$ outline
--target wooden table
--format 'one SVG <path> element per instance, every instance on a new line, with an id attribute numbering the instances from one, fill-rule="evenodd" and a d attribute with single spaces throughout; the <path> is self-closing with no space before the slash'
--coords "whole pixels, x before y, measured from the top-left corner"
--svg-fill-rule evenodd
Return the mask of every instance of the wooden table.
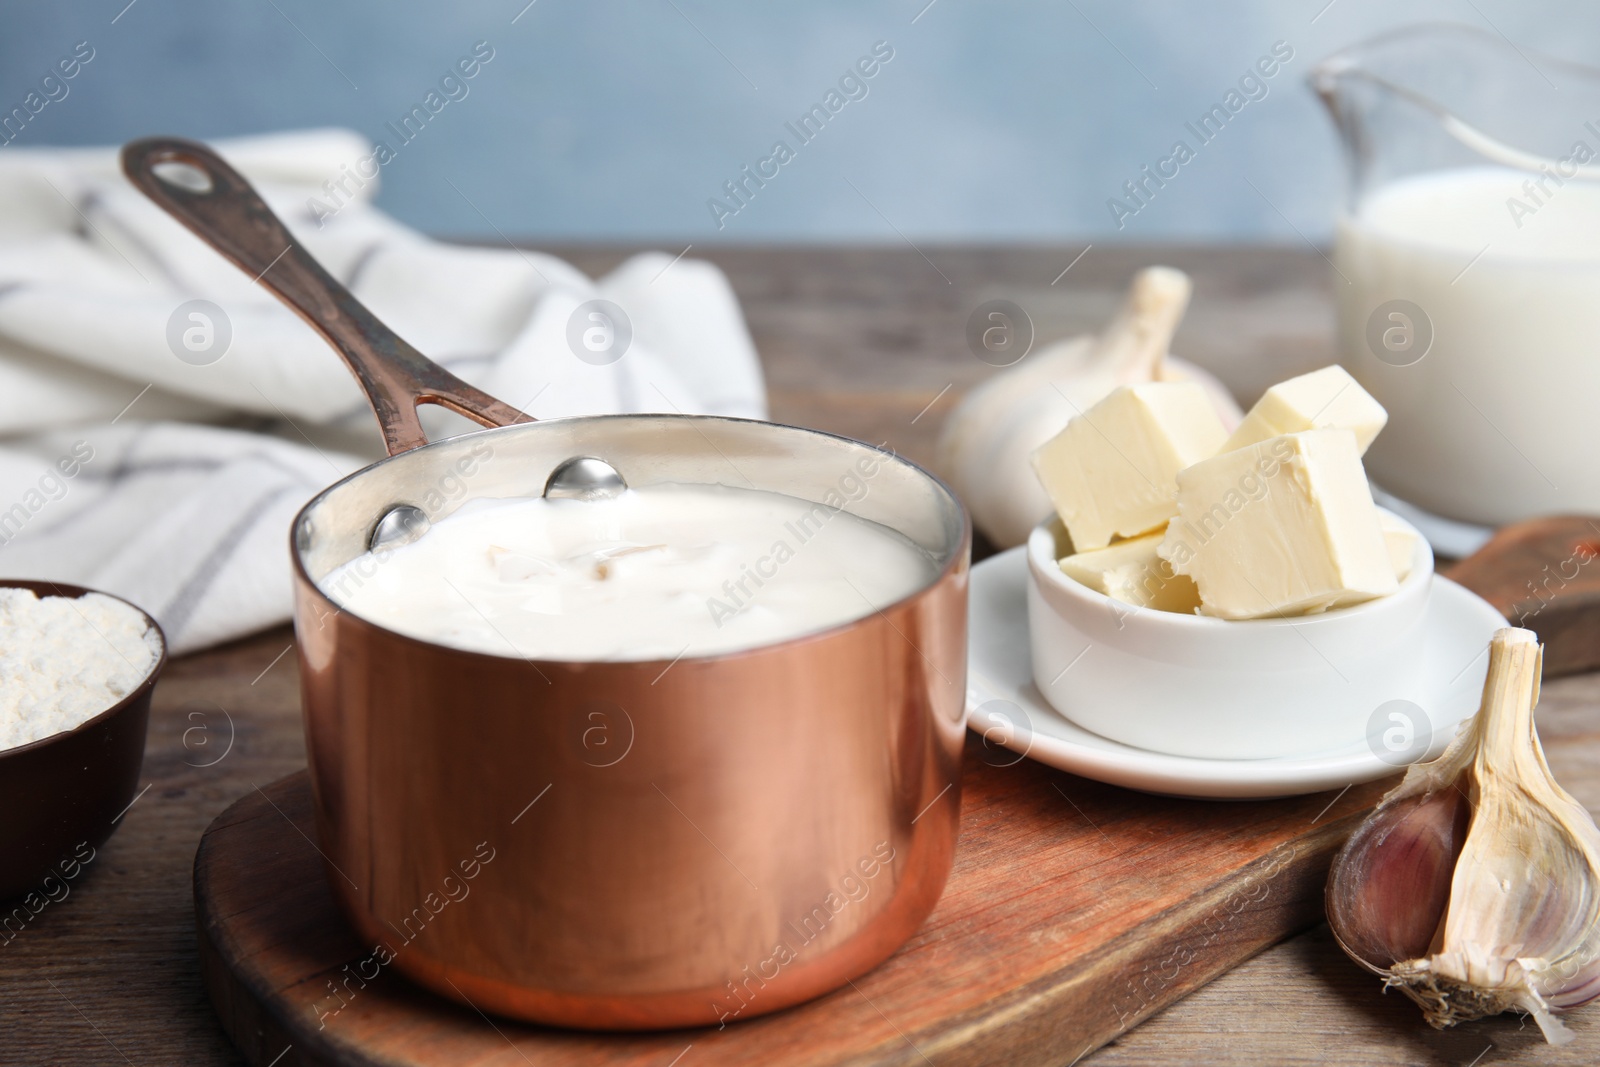
<path id="1" fill-rule="evenodd" d="M 1219 373 L 1246 402 L 1274 381 L 1333 360 L 1333 318 L 1326 263 L 1312 251 L 1276 248 L 1093 248 L 1053 283 L 1083 247 L 912 250 L 903 246 L 878 249 L 696 250 L 726 268 L 742 300 L 766 367 L 774 418 L 886 443 L 911 459 L 928 460 L 941 420 L 959 395 L 994 371 L 967 351 L 963 328 L 969 312 L 987 298 L 1010 298 L 1030 312 L 1042 341 L 1098 327 L 1115 306 L 1128 276 L 1140 266 L 1168 262 L 1195 277 L 1195 300 L 1173 348 Z M 48 908 L 0 952 L 0 1064 L 212 1065 L 242 1063 L 215 1021 L 198 976 L 190 882 L 193 852 L 203 829 L 233 800 L 304 765 L 291 633 L 285 628 L 173 663 L 157 690 L 144 771 L 148 787 L 69 898 Z M 1117 1064 L 1590 1064 L 1600 1057 L 1600 1007 L 1571 1018 L 1579 1040 L 1562 1051 L 1545 1046 L 1536 1029 L 1507 1017 L 1439 1033 L 1426 1028 L 1414 1006 L 1347 962 L 1323 927 L 1271 949 L 1082 1061 L 1102 1067 Z M 1557 777 L 1592 810 L 1600 810 L 1600 674 L 1556 680 L 1544 688 L 1540 723 Z M 599 273 L 623 258 L 623 250 L 556 248 L 583 269 Z"/>

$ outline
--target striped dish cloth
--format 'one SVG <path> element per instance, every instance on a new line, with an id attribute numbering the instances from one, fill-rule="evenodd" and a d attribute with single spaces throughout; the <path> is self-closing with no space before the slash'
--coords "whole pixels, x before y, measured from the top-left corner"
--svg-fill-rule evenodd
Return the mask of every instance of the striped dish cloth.
<path id="1" fill-rule="evenodd" d="M 135 191 L 120 175 L 115 149 L 17 150 L 0 150 L 0 578 L 40 578 L 91 586 L 127 598 L 158 618 L 174 652 L 194 651 L 289 619 L 287 529 L 297 508 L 324 486 L 383 454 L 371 410 L 337 355 L 291 312 Z M 372 151 L 362 138 L 345 131 L 314 131 L 217 142 L 216 149 L 250 179 L 313 255 L 404 338 L 466 380 L 538 418 L 610 412 L 676 411 L 765 418 L 765 393 L 758 359 L 727 278 L 710 263 L 658 253 L 636 256 L 596 281 L 555 257 L 531 251 L 444 245 L 413 232 L 370 206 L 375 179 L 358 186 L 342 177 Z M 467 428 L 455 416 L 425 407 L 424 422 L 435 436 Z"/>

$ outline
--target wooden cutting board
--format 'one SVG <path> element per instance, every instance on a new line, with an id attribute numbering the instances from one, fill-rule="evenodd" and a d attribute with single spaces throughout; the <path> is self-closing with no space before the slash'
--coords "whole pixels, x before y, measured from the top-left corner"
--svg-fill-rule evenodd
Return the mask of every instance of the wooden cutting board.
<path id="1" fill-rule="evenodd" d="M 251 1064 L 263 1067 L 443 1064 L 638 1067 L 897 1065 L 1062 1067 L 1257 952 L 1321 920 L 1326 867 L 1341 841 L 1392 782 L 1376 782 L 1316 796 L 1237 804 L 1157 798 L 1074 777 L 1028 760 L 1000 768 L 969 738 L 960 839 L 951 880 L 932 918 L 900 952 L 864 978 L 810 1004 L 721 1029 L 614 1035 L 560 1031 L 489 1018 L 415 988 L 390 971 L 342 998 L 332 991 L 345 965 L 367 954 L 336 911 L 314 842 L 308 779 L 302 771 L 243 798 L 212 823 L 194 861 L 196 912 L 204 979 L 224 1026 Z M 1556 519 L 1507 528 L 1486 549 L 1450 572 L 1549 641 L 1547 673 L 1581 669 L 1600 660 L 1600 565 L 1573 565 L 1600 536 L 1587 519 Z M 1573 576 L 1543 587 L 1550 604 L 1533 613 L 1523 592 L 1549 568 Z"/>
<path id="2" fill-rule="evenodd" d="M 1541 519 L 1505 526 L 1477 553 L 1444 572 L 1480 594 L 1515 625 L 1536 631 L 1545 644 L 1544 677 L 1600 669 L 1600 517 L 1567 516 Z"/>

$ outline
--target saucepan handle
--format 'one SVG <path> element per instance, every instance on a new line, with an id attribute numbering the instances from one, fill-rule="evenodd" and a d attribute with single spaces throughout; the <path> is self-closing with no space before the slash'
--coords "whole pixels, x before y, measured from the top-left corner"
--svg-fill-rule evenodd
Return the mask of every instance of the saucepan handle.
<path id="1" fill-rule="evenodd" d="M 488 427 L 533 421 L 529 416 L 473 387 L 422 355 L 370 312 L 344 285 L 329 274 L 295 239 L 249 183 L 211 149 L 199 143 L 175 138 L 150 138 L 129 142 L 122 150 L 122 168 L 134 186 L 285 303 L 317 330 L 340 354 L 365 391 L 380 424 L 390 455 L 427 443 L 416 409 L 427 402 L 449 408 Z"/>

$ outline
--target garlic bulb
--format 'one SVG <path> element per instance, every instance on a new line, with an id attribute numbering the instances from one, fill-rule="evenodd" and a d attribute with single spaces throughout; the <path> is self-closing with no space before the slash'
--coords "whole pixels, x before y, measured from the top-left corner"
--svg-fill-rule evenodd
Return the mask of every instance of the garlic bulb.
<path id="1" fill-rule="evenodd" d="M 968 505 L 975 525 L 1000 549 L 1020 544 L 1052 508 L 1028 461 L 1033 451 L 1056 434 L 1075 416 L 1120 386 L 1155 380 L 1193 380 L 1205 385 L 1229 429 L 1238 424 L 1242 413 L 1225 387 L 1205 371 L 1166 355 L 1168 344 L 1186 308 L 1192 287 L 1188 276 L 1170 267 L 1151 267 L 1135 275 L 1121 310 L 1098 336 L 1085 335 L 1057 342 L 1025 357 L 968 394 L 947 419 L 937 446 L 935 467 Z"/>
<path id="2" fill-rule="evenodd" d="M 1551 1043 L 1566 1043 L 1573 1035 L 1552 1013 L 1582 1005 L 1600 995 L 1600 831 L 1587 811 L 1555 782 L 1543 755 L 1531 715 L 1538 698 L 1542 651 L 1533 632 L 1508 627 L 1495 633 L 1480 711 L 1438 760 L 1414 766 L 1349 840 L 1333 865 L 1327 893 L 1328 918 L 1336 938 L 1348 955 L 1409 995 L 1437 1028 L 1514 1009 L 1531 1013 Z"/>

